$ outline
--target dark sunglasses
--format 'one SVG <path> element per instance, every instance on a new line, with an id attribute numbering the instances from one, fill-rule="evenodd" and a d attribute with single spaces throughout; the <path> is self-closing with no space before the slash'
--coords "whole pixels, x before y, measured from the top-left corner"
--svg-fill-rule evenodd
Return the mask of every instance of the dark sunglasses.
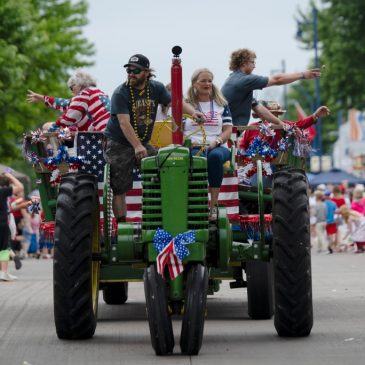
<path id="1" fill-rule="evenodd" d="M 131 69 L 127 68 L 126 70 L 127 74 L 131 74 L 131 73 L 135 75 L 141 74 L 140 73 L 144 70 L 138 69 L 140 68 Z"/>
<path id="2" fill-rule="evenodd" d="M 69 87 L 69 88 L 72 92 L 75 85 L 72 85 Z"/>

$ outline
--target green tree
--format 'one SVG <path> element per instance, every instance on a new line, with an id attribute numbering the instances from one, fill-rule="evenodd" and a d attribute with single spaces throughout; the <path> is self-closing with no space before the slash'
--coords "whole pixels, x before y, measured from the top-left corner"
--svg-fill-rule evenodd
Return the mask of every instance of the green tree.
<path id="1" fill-rule="evenodd" d="M 27 89 L 33 89 L 40 93 L 60 96 L 69 94 L 66 84 L 70 71 L 76 68 L 91 65 L 90 57 L 94 54 L 93 44 L 88 41 L 82 34 L 82 27 L 86 25 L 87 4 L 85 0 L 76 1 L 66 0 L 0 0 L 0 122 L 2 129 L 0 136 L 0 161 L 7 163 L 20 155 L 19 145 L 21 141 L 23 133 L 37 127 L 45 121 L 53 120 L 56 114 L 41 105 L 31 105 L 26 102 Z"/>
<path id="2" fill-rule="evenodd" d="M 337 129 L 337 112 L 341 110 L 345 116 L 349 108 L 365 109 L 365 74 L 364 70 L 365 58 L 365 0 L 322 0 L 322 5 L 318 12 L 318 40 L 320 64 L 326 66 L 320 81 L 321 103 L 329 106 L 332 111 L 332 117 L 325 120 L 322 124 L 323 145 L 327 150 L 335 139 L 333 131 Z M 299 11 L 297 18 L 300 27 L 301 43 L 306 49 L 313 49 L 313 29 L 312 8 L 305 12 Z M 314 86 L 308 83 L 303 83 L 308 93 L 314 95 Z M 299 97 L 298 92 L 292 90 L 290 97 Z"/>

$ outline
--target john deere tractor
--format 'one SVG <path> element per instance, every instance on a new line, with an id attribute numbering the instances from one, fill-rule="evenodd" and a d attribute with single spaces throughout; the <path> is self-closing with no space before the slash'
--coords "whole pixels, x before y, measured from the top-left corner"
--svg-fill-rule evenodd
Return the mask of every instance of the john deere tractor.
<path id="1" fill-rule="evenodd" d="M 302 159 L 292 156 L 290 150 L 277 167 L 271 189 L 264 188 L 262 177 L 262 162 L 257 160 L 258 187 L 239 185 L 240 215 L 234 223 L 228 219 L 226 207 L 219 206 L 217 220 L 209 221 L 208 198 L 207 161 L 204 157 L 192 156 L 188 141 L 183 141 L 182 135 L 176 132 L 172 135 L 172 144 L 160 148 L 157 155 L 143 159 L 141 163 L 142 189 L 142 222 L 113 223 L 112 210 L 112 193 L 109 181 L 109 166 L 105 165 L 103 194 L 99 193 L 97 177 L 80 171 L 63 173 L 59 186 L 55 185 L 46 167 L 46 145 L 57 140 L 55 132 L 43 134 L 49 142 L 31 143 L 32 136 L 25 137 L 28 147 L 36 169 L 46 223 L 55 225 L 54 276 L 54 316 L 57 335 L 62 339 L 84 339 L 93 337 L 96 327 L 100 289 L 106 304 L 124 304 L 128 299 L 128 282 L 144 281 L 147 314 L 152 345 L 157 355 L 173 353 L 174 341 L 171 315 L 182 315 L 180 342 L 181 352 L 188 355 L 198 354 L 202 344 L 205 317 L 210 318 L 206 307 L 207 295 L 218 291 L 222 279 L 231 280 L 231 288 L 247 288 L 248 300 L 248 315 L 253 319 L 269 319 L 274 315 L 275 329 L 280 336 L 297 337 L 310 335 L 313 322 L 308 198 L 307 193 L 308 186 Z M 172 112 L 177 125 L 182 121 L 182 72 L 179 47 L 173 47 L 172 74 Z"/>

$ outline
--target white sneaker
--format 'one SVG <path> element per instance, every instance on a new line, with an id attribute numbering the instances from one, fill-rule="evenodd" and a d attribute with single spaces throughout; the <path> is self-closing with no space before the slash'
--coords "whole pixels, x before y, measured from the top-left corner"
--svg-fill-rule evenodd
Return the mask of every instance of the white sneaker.
<path id="1" fill-rule="evenodd" d="M 0 271 L 0 281 L 11 281 L 10 277 L 9 279 L 6 272 Z"/>
<path id="2" fill-rule="evenodd" d="M 7 272 L 6 274 L 6 278 L 7 277 L 9 281 L 17 280 L 18 278 L 18 277 Z"/>

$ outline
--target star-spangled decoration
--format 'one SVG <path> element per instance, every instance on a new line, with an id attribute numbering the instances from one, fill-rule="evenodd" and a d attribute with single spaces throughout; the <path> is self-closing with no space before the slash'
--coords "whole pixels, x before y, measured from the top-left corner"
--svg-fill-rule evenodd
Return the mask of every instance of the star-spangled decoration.
<path id="1" fill-rule="evenodd" d="M 78 168 L 83 162 L 83 161 L 82 157 L 75 156 L 71 156 L 69 155 L 67 146 L 63 145 L 59 145 L 58 151 L 57 155 L 53 157 L 49 157 L 44 160 L 44 164 L 46 168 L 52 171 L 58 169 L 58 166 L 63 162 L 64 162 L 68 163 L 71 169 L 74 170 Z"/>
<path id="2" fill-rule="evenodd" d="M 67 126 L 66 128 L 62 128 L 60 129 L 57 137 L 61 143 L 65 141 L 71 140 L 72 138 L 70 129 Z"/>
<path id="3" fill-rule="evenodd" d="M 185 257 L 189 255 L 190 253 L 186 245 L 190 244 L 195 242 L 195 231 L 193 230 L 182 233 L 180 233 L 174 237 L 169 233 L 163 229 L 158 228 L 155 233 L 154 238 L 154 247 L 159 254 L 171 240 L 174 240 L 175 252 L 181 262 Z"/>
<path id="4" fill-rule="evenodd" d="M 109 97 L 106 95 L 103 95 L 99 96 L 99 98 L 103 105 L 105 109 L 109 112 L 111 111 L 111 103 Z"/>
<path id="5" fill-rule="evenodd" d="M 27 209 L 30 214 L 39 214 L 40 210 L 40 202 L 38 198 L 32 198 L 31 200 L 31 204 Z"/>
<path id="6" fill-rule="evenodd" d="M 259 134 L 264 136 L 273 137 L 275 136 L 275 132 L 272 128 L 272 127 L 271 123 L 263 122 L 264 123 L 260 123 L 259 130 L 260 130 Z"/>
<path id="7" fill-rule="evenodd" d="M 102 134 L 98 133 L 80 133 L 80 131 L 77 135 L 77 155 L 82 158 L 84 163 L 80 168 L 80 172 L 81 171 L 92 174 L 97 176 L 99 182 L 103 182 L 105 161 L 104 159 L 102 145 Z"/>
<path id="8" fill-rule="evenodd" d="M 70 100 L 69 99 L 65 99 L 57 98 L 58 104 L 59 106 L 64 107 L 68 107 L 70 103 Z"/>
<path id="9" fill-rule="evenodd" d="M 46 139 L 43 134 L 43 132 L 40 128 L 35 131 L 32 131 L 31 134 L 31 142 L 32 144 L 43 143 L 47 140 Z"/>
<path id="10" fill-rule="evenodd" d="M 157 252 L 159 253 L 156 260 L 157 264 L 157 271 L 163 278 L 165 266 L 167 263 L 170 274 L 171 279 L 173 280 L 179 275 L 183 272 L 184 268 L 182 261 L 190 253 L 186 246 L 187 245 L 195 242 L 195 231 L 190 231 L 176 235 L 173 239 L 173 236 L 165 230 L 158 228 L 155 233 L 154 237 L 154 241 L 153 245 Z"/>

